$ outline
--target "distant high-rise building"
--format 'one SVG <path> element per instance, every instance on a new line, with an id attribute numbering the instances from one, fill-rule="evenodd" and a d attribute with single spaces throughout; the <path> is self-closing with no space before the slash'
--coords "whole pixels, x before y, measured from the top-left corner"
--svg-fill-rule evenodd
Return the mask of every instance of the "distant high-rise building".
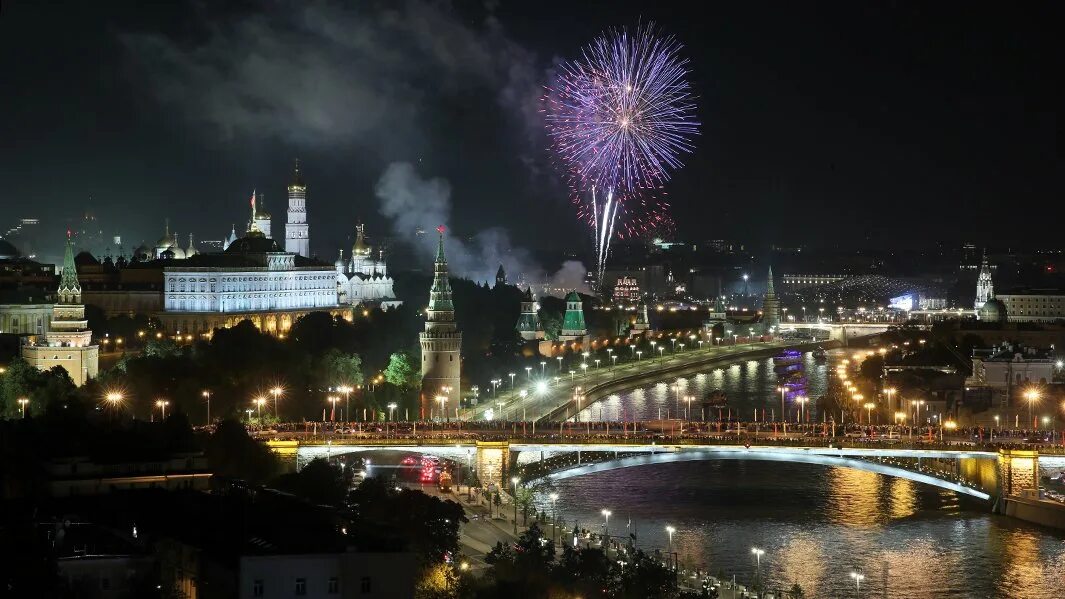
<path id="1" fill-rule="evenodd" d="M 450 413 L 451 408 L 457 407 L 460 394 L 461 362 L 461 334 L 456 323 L 447 263 L 444 251 L 444 229 L 440 226 L 438 248 L 434 266 L 434 280 L 431 288 L 425 330 L 419 335 L 422 353 L 421 372 L 422 377 L 420 410 L 422 419 L 427 416 L 435 409 L 440 411 L 442 417 Z"/>
<path id="2" fill-rule="evenodd" d="M 991 269 L 988 262 L 985 249 L 982 259 L 977 281 L 974 307 L 977 311 L 988 301 L 994 298 L 993 281 L 992 283 Z"/>
<path id="3" fill-rule="evenodd" d="M 21 348 L 21 355 L 26 361 L 43 371 L 59 365 L 66 370 L 76 385 L 80 386 L 98 374 L 99 349 L 92 342 L 92 334 L 85 316 L 85 307 L 82 303 L 82 289 L 78 279 L 74 259 L 72 235 L 68 232 L 62 272 L 49 330 L 42 336 L 37 336 Z"/>
<path id="4" fill-rule="evenodd" d="M 303 181 L 298 158 L 295 163 L 292 183 L 288 187 L 288 205 L 287 220 L 285 230 L 285 251 L 297 254 L 306 258 L 310 258 L 309 245 L 309 228 L 306 216 L 306 187 Z"/>

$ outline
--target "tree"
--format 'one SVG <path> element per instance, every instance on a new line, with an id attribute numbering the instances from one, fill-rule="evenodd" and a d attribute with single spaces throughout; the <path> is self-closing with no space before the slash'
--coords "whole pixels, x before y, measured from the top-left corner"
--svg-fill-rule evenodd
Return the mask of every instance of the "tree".
<path id="1" fill-rule="evenodd" d="M 361 385 L 363 381 L 363 376 L 361 368 L 361 359 L 357 354 L 347 353 L 335 348 L 330 348 L 317 358 L 314 369 L 314 375 L 315 381 L 324 386 L 338 387 L 343 385 L 354 386 Z"/>
<path id="2" fill-rule="evenodd" d="M 315 458 L 297 472 L 284 474 L 275 481 L 274 485 L 279 489 L 307 499 L 316 503 L 337 506 L 342 504 L 347 492 L 348 482 L 343 469 L 330 463 L 325 458 Z"/>
<path id="3" fill-rule="evenodd" d="M 205 453 L 212 470 L 216 475 L 244 480 L 257 484 L 262 484 L 273 478 L 280 469 L 280 463 L 274 453 L 264 445 L 249 437 L 244 426 L 239 421 L 227 419 L 220 422 L 216 430 L 205 443 Z"/>
<path id="4" fill-rule="evenodd" d="M 805 594 L 803 589 L 798 583 L 794 583 L 790 589 L 789 594 L 792 599 L 801 599 L 805 598 Z"/>
<path id="5" fill-rule="evenodd" d="M 412 356 L 406 352 L 396 352 L 391 354 L 387 368 L 385 370 L 385 378 L 387 382 L 404 390 L 409 390 L 419 386 L 421 377 L 420 370 L 415 367 L 415 362 Z"/>

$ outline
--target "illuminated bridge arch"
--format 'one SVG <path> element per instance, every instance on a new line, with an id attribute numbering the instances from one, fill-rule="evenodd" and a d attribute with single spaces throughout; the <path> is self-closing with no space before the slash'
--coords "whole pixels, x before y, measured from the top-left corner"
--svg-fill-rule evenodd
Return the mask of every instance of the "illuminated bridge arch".
<path id="1" fill-rule="evenodd" d="M 708 460 L 750 460 L 801 463 L 857 469 L 905 479 L 957 492 L 987 501 L 992 497 L 988 493 L 957 483 L 926 474 L 867 460 L 817 453 L 770 451 L 753 449 L 745 451 L 731 451 L 725 452 L 696 450 L 656 453 L 620 458 L 563 469 L 543 475 L 540 480 L 559 480 L 619 469 L 647 465 Z"/>

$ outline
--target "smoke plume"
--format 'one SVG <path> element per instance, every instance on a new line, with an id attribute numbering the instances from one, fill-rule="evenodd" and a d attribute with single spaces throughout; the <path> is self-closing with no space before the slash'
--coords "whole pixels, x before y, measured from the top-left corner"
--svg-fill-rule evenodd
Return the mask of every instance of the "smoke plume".
<path id="1" fill-rule="evenodd" d="M 536 263 L 526 250 L 513 246 L 506 231 L 497 227 L 483 230 L 468 238 L 458 238 L 450 228 L 451 202 L 451 186 L 446 180 L 439 178 L 426 179 L 421 177 L 409 162 L 394 162 L 387 167 L 376 184 L 375 193 L 380 203 L 380 213 L 391 220 L 394 234 L 397 239 L 414 244 L 419 254 L 429 261 L 434 257 L 437 243 L 436 227 L 445 226 L 445 248 L 451 273 L 477 281 L 494 281 L 497 267 L 502 265 L 512 283 L 521 280 L 531 284 L 546 283 L 555 288 L 586 290 L 584 279 L 587 269 L 578 261 L 566 261 L 555 273 L 549 273 Z"/>

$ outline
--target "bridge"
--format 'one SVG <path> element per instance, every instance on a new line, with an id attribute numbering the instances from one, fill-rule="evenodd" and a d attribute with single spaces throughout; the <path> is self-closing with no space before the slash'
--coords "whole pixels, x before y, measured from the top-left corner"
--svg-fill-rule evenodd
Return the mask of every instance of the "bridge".
<path id="1" fill-rule="evenodd" d="M 784 332 L 792 330 L 804 330 L 823 331 L 828 333 L 828 340 L 838 341 L 845 345 L 850 341 L 860 338 L 882 334 L 888 331 L 891 326 L 899 323 L 888 323 L 832 322 L 824 321 L 822 322 L 789 322 L 780 324 L 780 330 Z M 927 325 L 912 325 L 923 327 L 927 328 Z"/>
<path id="2" fill-rule="evenodd" d="M 276 452 L 294 457 L 298 466 L 318 457 L 332 458 L 385 450 L 445 458 L 476 473 L 483 484 L 493 481 L 504 486 L 511 476 L 519 476 L 525 484 L 564 479 L 617 469 L 683 462 L 718 460 L 740 460 L 799 463 L 862 470 L 904 479 L 945 489 L 999 506 L 999 500 L 1028 493 L 1039 486 L 1040 455 L 1035 450 L 1003 449 L 994 450 L 947 444 L 934 448 L 912 447 L 883 443 L 876 446 L 827 446 L 794 439 L 762 444 L 741 444 L 740 440 L 700 439 L 661 443 L 641 439 L 606 441 L 590 438 L 569 439 L 553 435 L 525 438 L 515 434 L 511 439 L 486 441 L 468 438 L 427 438 L 401 439 L 378 437 L 346 441 L 342 438 L 280 441 L 269 442 Z M 1044 456 L 1048 466 L 1065 469 L 1065 456 Z"/>

